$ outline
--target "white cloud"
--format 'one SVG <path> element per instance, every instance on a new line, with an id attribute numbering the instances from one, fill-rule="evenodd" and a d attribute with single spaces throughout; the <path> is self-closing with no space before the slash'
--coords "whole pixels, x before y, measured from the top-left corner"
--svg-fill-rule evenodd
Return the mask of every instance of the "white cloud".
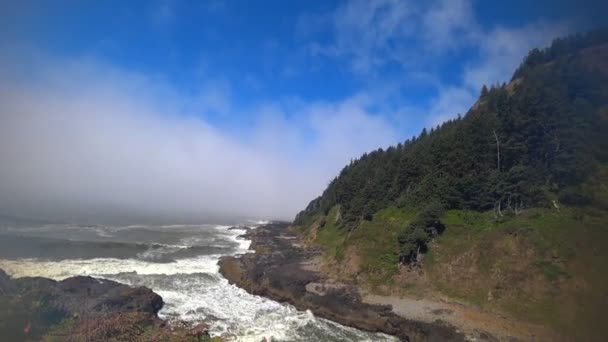
<path id="1" fill-rule="evenodd" d="M 192 97 L 183 96 L 159 77 L 127 72 L 97 61 L 76 59 L 69 61 L 47 61 L 34 67 L 27 76 L 5 64 L 0 84 L 0 161 L 0 213 L 73 220 L 116 219 L 123 220 L 136 218 L 189 221 L 236 215 L 288 219 L 322 191 L 326 184 L 348 160 L 366 151 L 392 143 L 395 139 L 394 129 L 381 118 L 365 110 L 365 103 L 357 98 L 331 103 L 296 104 L 272 103 L 253 108 L 255 125 L 241 125 L 242 133 L 222 131 L 202 120 L 207 111 L 228 111 L 227 115 L 235 115 L 229 92 L 221 93 L 211 84 L 203 86 L 199 94 Z"/>
<path id="2" fill-rule="evenodd" d="M 465 114 L 477 98 L 481 88 L 484 84 L 489 86 L 509 81 L 513 72 L 532 48 L 548 46 L 555 37 L 565 34 L 566 26 L 563 22 L 555 23 L 541 22 L 518 28 L 497 27 L 487 32 L 478 32 L 477 43 L 479 51 L 477 59 L 466 66 L 462 73 L 462 83 L 452 86 L 440 88 L 437 96 L 431 103 L 429 111 L 429 122 L 432 127 L 450 119 L 454 118 L 459 114 Z"/>
<path id="3" fill-rule="evenodd" d="M 309 49 L 313 54 L 348 59 L 354 71 L 368 77 L 374 75 L 388 63 L 394 63 L 398 67 L 390 69 L 391 73 L 402 73 L 402 82 L 415 82 L 411 75 L 427 75 L 426 79 L 434 81 L 438 94 L 425 105 L 418 105 L 414 112 L 427 112 L 427 125 L 434 126 L 459 114 L 464 114 L 476 99 L 483 84 L 489 85 L 508 81 L 512 73 L 531 48 L 547 46 L 552 39 L 566 33 L 566 22 L 537 22 L 519 27 L 484 27 L 477 21 L 472 0 L 437 0 L 422 3 L 410 0 L 384 0 L 372 1 L 350 0 L 333 10 L 330 16 L 321 14 L 320 18 L 330 18 L 314 23 L 318 26 L 329 21 L 330 42 L 323 44 L 318 41 L 309 42 Z M 459 49 L 467 49 L 472 59 L 461 68 L 459 81 L 441 81 L 441 75 L 429 75 L 430 70 L 439 70 L 434 65 L 446 62 L 442 58 Z M 313 21 L 300 20 L 299 31 L 304 31 L 302 26 Z"/>
<path id="4" fill-rule="evenodd" d="M 532 48 L 548 46 L 554 38 L 563 35 L 567 32 L 565 22 L 550 23 L 546 22 L 540 22 L 517 28 L 497 27 L 485 33 L 479 37 L 479 58 L 475 63 L 467 66 L 464 71 L 463 76 L 464 85 L 472 89 L 479 90 L 483 84 L 489 85 L 495 83 L 508 81 L 513 72 Z"/>
<path id="5" fill-rule="evenodd" d="M 427 103 L 414 106 L 398 99 L 399 87 L 392 84 L 400 75 L 369 77 L 375 81 L 367 90 L 338 101 L 318 101 L 305 103 L 296 98 L 277 100 L 243 109 L 235 107 L 229 82 L 205 79 L 205 73 L 199 70 L 200 88 L 191 96 L 182 94 L 161 76 L 129 72 L 92 59 L 54 60 L 49 56 L 33 61 L 26 56 L 43 56 L 39 53 L 25 54 L 6 49 L 2 53 L 0 67 L 0 180 L 0 212 L 35 216 L 85 218 L 157 217 L 166 220 L 200 220 L 212 214 L 290 218 L 323 190 L 326 184 L 350 159 L 370 150 L 396 143 L 402 138 L 394 122 L 405 127 L 409 121 L 395 114 L 425 113 L 428 128 L 467 111 L 477 97 L 481 85 L 505 81 L 531 47 L 547 45 L 548 41 L 566 30 L 562 23 L 534 23 L 521 27 L 500 27 L 484 28 L 477 22 L 470 0 L 438 1 L 423 4 L 408 0 L 351 0 L 317 19 L 303 18 L 298 23 L 299 35 L 311 37 L 320 31 L 316 28 L 307 30 L 307 24 L 330 27 L 330 41 L 309 41 L 308 49 L 318 55 L 344 59 L 356 74 L 370 76 L 388 64 L 397 64 L 403 67 L 390 70 L 408 76 L 402 81 L 436 86 L 437 95 Z M 474 58 L 462 68 L 459 81 L 446 82 L 429 66 L 447 53 L 463 47 L 473 50 Z M 250 120 L 229 131 L 215 127 L 204 119 L 211 115 Z M 8 61 L 20 60 L 16 67 Z"/>
<path id="6" fill-rule="evenodd" d="M 477 43 L 479 51 L 477 59 L 465 67 L 462 73 L 462 81 L 459 85 L 441 88 L 438 95 L 431 103 L 429 114 L 429 123 L 434 126 L 449 119 L 455 118 L 459 114 L 465 114 L 477 98 L 481 88 L 484 84 L 489 86 L 509 81 L 513 72 L 532 48 L 548 46 L 554 38 L 566 33 L 566 26 L 563 22 L 553 23 L 541 22 L 518 28 L 497 27 L 487 32 L 478 32 Z"/>
<path id="7" fill-rule="evenodd" d="M 477 37 L 479 28 L 476 22 L 471 0 L 439 0 L 432 4 L 423 15 L 422 24 L 423 35 L 426 39 L 426 47 L 436 51 L 442 51 L 469 44 Z"/>
<path id="8" fill-rule="evenodd" d="M 366 73 L 396 58 L 399 50 L 399 39 L 405 35 L 409 29 L 409 21 L 413 10 L 406 1 L 396 0 L 376 0 L 372 1 L 360 0 L 353 0 L 346 2 L 330 13 L 303 14 L 298 21 L 297 30 L 298 35 L 308 36 L 313 33 L 321 32 L 322 28 L 329 29 L 332 36 L 332 42 L 326 44 L 315 41 L 308 43 L 309 51 L 314 55 L 323 55 L 333 57 L 346 57 L 351 59 L 351 66 L 355 72 Z"/>
<path id="9" fill-rule="evenodd" d="M 444 54 L 449 49 L 470 43 L 476 35 L 477 28 L 470 0 L 443 0 L 424 3 L 408 0 L 351 0 L 344 3 L 329 14 L 323 13 L 315 15 L 305 14 L 301 16 L 297 26 L 297 32 L 304 35 L 321 32 L 320 26 L 329 29 L 332 41 L 326 44 L 315 41 L 309 43 L 309 51 L 314 55 L 323 55 L 333 57 L 345 57 L 350 58 L 353 71 L 364 74 L 369 74 L 377 68 L 393 62 L 408 65 L 429 62 L 429 55 L 435 56 Z"/>
<path id="10" fill-rule="evenodd" d="M 434 127 L 450 119 L 454 118 L 459 114 L 464 115 L 468 110 L 473 102 L 476 100 L 477 94 L 466 88 L 462 87 L 448 87 L 440 90 L 436 98 L 432 99 L 428 114 L 429 119 L 428 123 L 430 127 Z"/>

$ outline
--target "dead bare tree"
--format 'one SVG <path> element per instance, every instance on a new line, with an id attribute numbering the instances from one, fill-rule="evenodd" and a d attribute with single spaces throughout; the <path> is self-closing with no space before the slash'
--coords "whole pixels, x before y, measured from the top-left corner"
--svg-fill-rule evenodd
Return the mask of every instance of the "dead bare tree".
<path id="1" fill-rule="evenodd" d="M 515 215 L 519 215 L 520 214 L 522 209 L 523 209 L 523 200 L 520 198 L 519 206 L 516 201 L 515 206 L 515 210 L 514 208 Z"/>
<path id="2" fill-rule="evenodd" d="M 492 130 L 496 142 L 497 160 L 497 170 L 500 174 L 500 143 L 496 130 Z M 495 203 L 495 207 L 494 209 L 495 213 L 494 215 L 496 219 L 503 216 L 503 214 L 501 208 L 501 199 L 499 194 L 499 198 Z"/>
<path id="3" fill-rule="evenodd" d="M 500 173 L 500 143 L 497 134 L 495 130 L 493 130 L 493 134 L 495 138 L 496 142 L 497 156 L 497 169 Z"/>
<path id="4" fill-rule="evenodd" d="M 503 217 L 503 214 L 501 208 L 501 201 L 499 198 L 499 200 L 495 202 L 494 211 L 494 215 L 495 219 L 498 219 L 499 217 Z"/>

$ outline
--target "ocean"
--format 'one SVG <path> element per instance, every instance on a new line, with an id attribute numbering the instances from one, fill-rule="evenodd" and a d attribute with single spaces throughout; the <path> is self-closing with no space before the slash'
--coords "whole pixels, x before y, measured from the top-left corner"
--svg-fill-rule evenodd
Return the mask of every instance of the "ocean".
<path id="1" fill-rule="evenodd" d="M 269 341 L 397 341 L 390 336 L 365 332 L 316 317 L 310 311 L 299 311 L 292 306 L 249 294 L 245 291 L 228 283 L 219 272 L 218 261 L 221 256 L 248 253 L 249 241 L 238 237 L 246 231 L 219 225 L 170 225 L 156 226 L 142 225 L 120 226 L 47 224 L 35 226 L 14 226 L 8 225 L 0 227 L 0 267 L 13 277 L 40 276 L 59 280 L 78 275 L 87 275 L 108 279 L 127 284 L 148 287 L 163 297 L 165 304 L 158 316 L 166 320 L 205 321 L 211 324 L 211 333 L 235 341 L 261 341 L 264 337 Z M 247 226 L 254 228 L 264 222 L 246 222 Z"/>

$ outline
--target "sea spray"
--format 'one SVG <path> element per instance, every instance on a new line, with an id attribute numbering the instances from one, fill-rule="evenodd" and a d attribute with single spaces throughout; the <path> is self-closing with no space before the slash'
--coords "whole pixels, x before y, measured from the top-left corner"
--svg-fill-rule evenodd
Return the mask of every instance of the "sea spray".
<path id="1" fill-rule="evenodd" d="M 316 317 L 308 311 L 300 311 L 291 306 L 253 295 L 229 283 L 219 274 L 217 262 L 221 256 L 249 253 L 250 241 L 241 237 L 246 229 L 233 229 L 228 226 L 194 225 L 174 225 L 160 227 L 138 226 L 121 227 L 99 226 L 79 228 L 75 226 L 64 227 L 56 226 L 25 230 L 3 230 L 0 234 L 7 236 L 19 236 L 18 243 L 23 244 L 23 250 L 28 251 L 27 244 L 35 242 L 34 246 L 39 247 L 42 238 L 44 243 L 63 244 L 64 248 L 49 253 L 43 258 L 35 257 L 36 251 L 32 250 L 32 256 L 27 258 L 8 258 L 0 252 L 0 268 L 15 277 L 42 276 L 58 280 L 77 275 L 87 275 L 109 279 L 131 285 L 141 285 L 149 287 L 163 297 L 165 305 L 158 315 L 167 320 L 206 321 L 210 323 L 212 334 L 233 337 L 238 341 L 259 341 L 265 338 L 275 341 L 395 341 L 392 337 L 380 334 L 373 334 L 347 327 Z M 96 257 L 96 253 L 103 254 L 108 247 L 126 258 Z M 77 237 L 80 241 L 57 240 L 57 236 Z M 82 256 L 82 248 L 92 253 Z M 83 257 L 71 258 L 72 254 Z M 211 253 L 218 250 L 223 253 Z"/>

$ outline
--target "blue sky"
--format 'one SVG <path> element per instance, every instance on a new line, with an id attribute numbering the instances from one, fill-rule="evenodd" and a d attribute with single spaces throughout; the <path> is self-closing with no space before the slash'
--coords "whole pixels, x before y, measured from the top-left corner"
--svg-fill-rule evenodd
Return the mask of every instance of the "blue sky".
<path id="1" fill-rule="evenodd" d="M 31 150 L 41 158 L 15 159 L 12 182 L 26 180 L 22 169 L 48 170 L 40 182 L 64 184 L 54 177 L 63 172 L 46 163 L 62 159 L 81 172 L 86 160 L 103 169 L 110 161 L 122 165 L 115 178 L 122 179 L 131 193 L 153 195 L 170 193 L 179 207 L 195 198 L 208 211 L 229 212 L 235 204 L 246 208 L 241 214 L 289 217 L 315 196 L 348 160 L 369 150 L 394 144 L 467 110 L 474 102 L 482 85 L 506 81 L 530 48 L 546 46 L 553 38 L 599 26 L 608 7 L 600 1 L 505 1 L 441 0 L 437 1 L 389 0 L 367 1 L 116 1 L 96 2 L 74 1 L 28 1 L 0 4 L 0 75 L 3 79 L 0 90 L 6 106 L 2 114 L 6 128 L 14 131 L 2 153 L 14 155 L 18 140 L 36 141 Z M 105 174 L 85 176 L 79 171 L 74 193 L 66 194 L 64 209 L 31 204 L 32 210 L 47 215 L 71 215 L 75 201 L 97 204 L 102 200 L 114 206 L 153 212 L 160 203 L 137 204 L 141 197 L 125 202 L 110 199 L 112 193 L 104 194 Z M 0 199 L 0 210 L 10 211 L 27 203 L 45 203 L 45 199 L 15 188 L 16 199 Z M 233 185 L 216 186 L 233 164 L 246 161 L 252 169 L 248 177 L 229 171 Z M 138 156 L 160 150 L 166 150 L 168 159 L 140 160 Z M 131 177 L 151 169 L 158 177 L 140 183 Z M 83 124 L 103 121 L 89 136 L 82 136 Z M 109 161 L 101 146 L 126 151 Z M 131 131 L 130 137 L 117 144 L 117 131 Z M 176 169 L 197 169 L 201 173 L 179 174 Z M 187 213 L 201 211 L 201 206 L 190 206 Z M 73 152 L 74 143 L 89 147 Z M 47 131 L 37 131 L 47 119 Z M 59 116 L 69 125 L 57 125 Z M 151 191 L 149 183 L 162 184 Z M 263 192 L 265 200 L 255 199 Z M 284 192 L 291 193 L 287 202 Z"/>

